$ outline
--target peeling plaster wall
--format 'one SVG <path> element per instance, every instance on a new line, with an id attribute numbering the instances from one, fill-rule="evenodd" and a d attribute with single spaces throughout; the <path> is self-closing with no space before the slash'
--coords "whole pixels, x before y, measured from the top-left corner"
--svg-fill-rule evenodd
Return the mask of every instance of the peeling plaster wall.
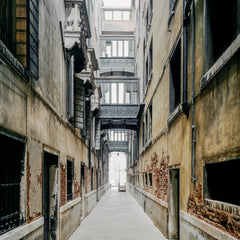
<path id="1" fill-rule="evenodd" d="M 63 207 L 67 204 L 66 187 L 66 160 L 69 158 L 74 161 L 74 184 L 73 189 L 74 201 L 80 198 L 80 165 L 82 161 L 88 167 L 88 146 L 74 128 L 66 121 L 66 69 L 62 45 L 59 21 L 64 25 L 65 17 L 65 12 L 64 1 L 59 2 L 57 1 L 48 0 L 46 1 L 39 1 L 39 39 L 39 77 L 38 81 L 21 79 L 17 73 L 7 65 L 0 64 L 0 127 L 26 137 L 26 151 L 24 162 L 24 169 L 21 184 L 20 210 L 23 224 L 27 226 L 33 224 L 38 220 L 42 218 L 42 196 L 43 156 L 43 152 L 46 151 L 57 155 L 59 164 L 58 169 L 57 199 L 56 220 L 56 239 L 65 239 L 80 223 L 80 204 L 76 205 L 73 209 L 67 209 L 64 214 L 60 214 L 60 206 Z M 43 239 L 43 226 L 33 229 L 27 227 L 27 232 L 24 236 L 23 240 L 34 239 Z M 91 183 L 89 176 L 85 170 L 86 193 L 90 192 L 89 187 Z M 91 208 L 96 205 L 96 201 L 91 204 Z M 72 224 L 66 225 L 69 221 L 70 218 Z M 91 159 L 95 159 L 94 152 Z M 94 161 L 92 166 L 96 167 Z M 19 230 L 17 228 L 11 231 Z"/>

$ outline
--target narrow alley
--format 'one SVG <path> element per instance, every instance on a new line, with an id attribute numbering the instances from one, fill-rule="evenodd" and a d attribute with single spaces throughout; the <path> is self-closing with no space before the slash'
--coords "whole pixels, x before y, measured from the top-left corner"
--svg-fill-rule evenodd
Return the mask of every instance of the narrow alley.
<path id="1" fill-rule="evenodd" d="M 240 0 L 18 0 L 0 0 L 0 240 L 197 240 L 240 240 L 240 200 L 239 196 L 240 136 Z"/>
<path id="2" fill-rule="evenodd" d="M 164 240 L 166 239 L 159 230 L 153 223 L 136 201 L 128 192 L 118 192 L 116 187 L 108 191 L 102 198 L 97 205 L 87 217 L 83 220 L 81 224 L 72 235 L 69 240 L 135 240 Z"/>

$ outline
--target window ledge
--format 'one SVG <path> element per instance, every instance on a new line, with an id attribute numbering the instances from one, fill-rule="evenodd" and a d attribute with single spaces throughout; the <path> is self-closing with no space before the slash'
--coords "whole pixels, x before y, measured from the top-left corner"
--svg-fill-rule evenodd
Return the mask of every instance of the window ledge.
<path id="1" fill-rule="evenodd" d="M 9 65 L 16 70 L 18 74 L 26 80 L 28 79 L 27 71 L 26 70 L 22 65 L 14 56 L 8 49 L 0 39 L 0 61 L 1 61 L 3 65 Z"/>
<path id="2" fill-rule="evenodd" d="M 182 110 L 182 106 L 180 103 L 175 109 L 169 116 L 167 120 L 167 125 L 170 126 L 175 120 L 176 119 L 180 116 L 183 111 Z"/>
<path id="3" fill-rule="evenodd" d="M 89 197 L 96 193 L 97 191 L 98 190 L 94 190 L 90 192 L 86 194 L 85 193 L 85 197 Z"/>
<path id="4" fill-rule="evenodd" d="M 240 206 L 224 202 L 210 199 L 205 199 L 205 204 L 211 208 L 222 210 L 229 213 L 234 215 L 238 215 L 239 217 L 240 213 Z"/>
<path id="5" fill-rule="evenodd" d="M 60 213 L 63 213 L 69 209 L 73 207 L 79 203 L 80 203 L 81 199 L 81 198 L 81 197 L 74 200 L 72 200 L 70 201 L 60 208 Z"/>
<path id="6" fill-rule="evenodd" d="M 0 235 L 0 240 L 17 240 L 22 238 L 33 232 L 42 226 L 43 226 L 44 222 L 44 218 L 42 217 L 34 221 L 29 224 L 28 224 L 21 226 L 18 227 L 6 233 L 1 236 Z"/>
<path id="7" fill-rule="evenodd" d="M 201 90 L 205 88 L 211 81 L 218 72 L 231 60 L 234 55 L 240 48 L 240 33 L 227 49 L 219 58 L 207 72 L 202 78 L 200 81 Z"/>

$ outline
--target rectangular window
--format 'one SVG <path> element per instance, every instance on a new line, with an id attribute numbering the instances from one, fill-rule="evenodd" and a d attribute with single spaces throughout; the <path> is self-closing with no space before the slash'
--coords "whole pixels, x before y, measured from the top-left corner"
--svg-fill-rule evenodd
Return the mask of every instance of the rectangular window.
<path id="1" fill-rule="evenodd" d="M 124 102 L 124 83 L 119 83 L 118 85 L 119 95 L 118 93 L 119 99 L 119 104 L 123 104 Z"/>
<path id="2" fill-rule="evenodd" d="M 145 82 L 146 88 L 148 85 L 149 70 L 148 72 L 149 69 L 147 68 L 149 67 L 148 62 L 148 58 L 146 59 L 145 68 Z"/>
<path id="3" fill-rule="evenodd" d="M 145 118 L 145 145 L 148 141 L 148 113 L 146 113 Z"/>
<path id="4" fill-rule="evenodd" d="M 129 104 L 130 104 L 131 93 L 127 91 L 126 94 L 126 103 Z"/>
<path id="5" fill-rule="evenodd" d="M 145 184 L 147 187 L 148 183 L 148 175 L 149 174 L 145 173 Z"/>
<path id="6" fill-rule="evenodd" d="M 105 83 L 104 85 L 104 89 L 105 93 L 104 91 L 105 97 L 104 95 L 105 99 L 105 103 L 108 104 L 110 103 L 110 84 L 109 83 Z"/>
<path id="7" fill-rule="evenodd" d="M 122 57 L 123 55 L 123 41 L 118 41 L 118 57 Z"/>
<path id="8" fill-rule="evenodd" d="M 67 160 L 67 199 L 68 201 L 73 199 L 73 187 L 74 171 L 74 164 L 72 160 Z"/>
<path id="9" fill-rule="evenodd" d="M 133 91 L 133 103 L 136 104 L 138 103 L 138 92 L 137 91 Z"/>
<path id="10" fill-rule="evenodd" d="M 239 175 L 240 163 L 240 159 L 236 159 L 238 160 L 234 160 L 222 162 L 207 164 L 205 166 L 205 175 L 206 187 L 205 191 L 206 193 L 206 197 L 215 200 L 237 205 L 240 205 L 240 199 L 236 193 L 236 189 L 239 189 Z"/>
<path id="11" fill-rule="evenodd" d="M 116 21 L 121 20 L 122 20 L 122 11 L 113 11 L 113 20 L 118 20 Z"/>
<path id="12" fill-rule="evenodd" d="M 0 39 L 11 53 L 15 56 L 22 65 L 29 70 L 32 76 L 37 80 L 38 78 L 38 54 L 39 28 L 38 21 L 39 17 L 38 14 L 39 7 L 38 0 L 21 1 L 11 0 L 0 0 Z M 4 50 L 3 46 L 3 55 L 9 55 L 9 53 Z M 12 62 L 16 68 L 19 68 L 16 63 Z"/>
<path id="13" fill-rule="evenodd" d="M 181 45 L 180 41 L 179 41 L 175 50 L 170 60 L 170 112 L 173 112 L 180 103 L 181 101 Z"/>
<path id="14" fill-rule="evenodd" d="M 110 42 L 106 42 L 106 55 L 107 57 L 111 57 L 112 55 L 112 43 Z"/>
<path id="15" fill-rule="evenodd" d="M 153 46 L 152 47 L 153 43 L 153 40 L 151 40 L 151 42 L 149 50 L 149 75 L 151 75 L 153 66 L 153 50 L 152 52 Z"/>
<path id="16" fill-rule="evenodd" d="M 149 135 L 149 139 L 153 138 L 152 137 L 152 103 L 149 107 L 149 127 L 148 131 Z"/>
<path id="17" fill-rule="evenodd" d="M 113 12 L 111 11 L 104 11 L 104 16 L 105 20 L 112 20 L 113 18 Z"/>
<path id="18" fill-rule="evenodd" d="M 91 190 L 95 189 L 94 188 L 94 170 L 95 169 L 91 168 Z"/>
<path id="19" fill-rule="evenodd" d="M 21 142 L 5 136 L 0 133 L 0 154 L 1 158 L 0 165 L 0 235 L 20 225 L 20 186 L 21 176 L 23 168 L 22 168 L 24 156 L 23 157 L 24 149 L 24 144 Z"/>
<path id="20" fill-rule="evenodd" d="M 124 57 L 128 57 L 129 55 L 129 41 L 124 41 Z"/>
<path id="21" fill-rule="evenodd" d="M 144 148 L 145 144 L 145 124 L 143 121 L 142 126 L 142 145 Z"/>
<path id="22" fill-rule="evenodd" d="M 149 173 L 149 186 L 152 186 L 152 173 Z"/>
<path id="23" fill-rule="evenodd" d="M 118 45 L 117 47 L 117 41 L 112 41 L 113 55 L 112 53 L 113 57 L 117 57 L 118 55 L 117 49 Z"/>
<path id="24" fill-rule="evenodd" d="M 239 32 L 240 28 L 240 21 L 239 23 L 240 15 L 239 11 L 240 3 L 238 0 L 232 0 L 228 1 L 220 0 L 213 0 L 209 1 L 206 1 L 206 11 L 205 34 L 206 56 L 207 56 L 205 64 L 206 70 L 210 68 L 229 46 L 237 36 Z"/>
<path id="25" fill-rule="evenodd" d="M 131 12 L 129 11 L 123 11 L 123 20 L 130 20 L 131 18 Z"/>
<path id="26" fill-rule="evenodd" d="M 117 103 L 117 84 L 116 83 L 112 83 L 111 86 L 111 103 Z"/>

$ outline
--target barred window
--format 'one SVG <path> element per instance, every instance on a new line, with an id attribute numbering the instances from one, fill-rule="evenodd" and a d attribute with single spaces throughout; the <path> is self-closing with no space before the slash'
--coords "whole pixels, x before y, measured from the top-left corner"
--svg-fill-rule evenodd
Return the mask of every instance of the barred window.
<path id="1" fill-rule="evenodd" d="M 21 172 L 23 164 L 24 144 L 21 142 L 16 140 L 0 134 L 0 160 L 1 158 L 0 165 L 0 235 L 20 225 L 20 190 Z"/>
<path id="2" fill-rule="evenodd" d="M 74 171 L 74 164 L 72 160 L 67 160 L 67 199 L 68 201 L 73 199 L 73 187 Z"/>

